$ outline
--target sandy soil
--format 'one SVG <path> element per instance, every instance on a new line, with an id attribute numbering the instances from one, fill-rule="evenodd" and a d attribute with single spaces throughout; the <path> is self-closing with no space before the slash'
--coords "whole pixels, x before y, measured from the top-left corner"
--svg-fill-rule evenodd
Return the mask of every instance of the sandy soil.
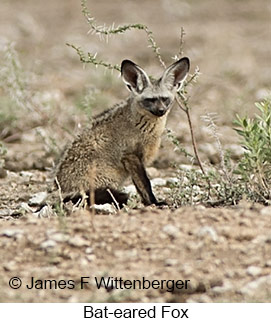
<path id="1" fill-rule="evenodd" d="M 103 212 L 93 214 L 85 209 L 56 216 L 49 208 L 38 214 L 32 199 L 35 193 L 45 192 L 50 185 L 50 170 L 61 149 L 88 121 L 87 114 L 82 108 L 82 101 L 90 89 L 95 93 L 92 103 L 94 114 L 123 99 L 127 93 L 117 73 L 110 74 L 90 66 L 83 69 L 75 52 L 64 44 L 68 42 L 80 46 L 85 50 L 97 52 L 102 59 L 118 64 L 125 58 L 132 59 L 154 75 L 161 73 L 161 68 L 147 45 L 145 33 L 132 31 L 119 37 L 115 36 L 107 44 L 94 35 L 87 35 L 88 27 L 81 13 L 80 2 L 75 0 L 48 1 L 20 0 L 11 1 L 5 0 L 0 4 L 0 48 L 2 53 L 7 42 L 14 42 L 24 71 L 28 73 L 29 85 L 35 96 L 39 112 L 15 111 L 16 123 L 0 123 L 0 140 L 6 146 L 5 165 L 0 180 L 0 302 L 91 302 L 271 302 L 271 208 L 242 202 L 237 206 L 229 208 L 207 208 L 202 205 L 183 206 L 178 208 L 137 207 L 107 214 Z M 189 89 L 192 119 L 201 157 L 204 163 L 220 164 L 220 155 L 216 145 L 201 117 L 207 113 L 217 113 L 216 121 L 223 148 L 233 150 L 233 161 L 242 153 L 237 135 L 231 127 L 235 114 L 254 114 L 254 102 L 263 98 L 270 89 L 271 73 L 270 67 L 271 39 L 270 19 L 271 9 L 269 0 L 251 1 L 179 1 L 175 0 L 115 1 L 87 1 L 99 23 L 116 24 L 141 22 L 147 24 L 153 31 L 166 63 L 170 64 L 179 46 L 180 27 L 184 27 L 186 33 L 183 51 L 192 61 L 192 71 L 198 65 L 202 73 L 197 84 Z M 127 280 L 141 279 L 156 280 L 190 280 L 187 289 L 179 289 L 171 292 L 164 289 L 128 290 L 97 288 L 94 277 L 121 277 Z M 172 163 L 189 163 L 164 136 L 160 153 L 150 172 L 153 178 L 175 177 Z M 188 127 L 184 114 L 176 107 L 169 116 L 168 124 L 186 149 L 192 152 Z M 32 277 L 37 280 L 54 280 L 63 287 L 63 281 L 74 283 L 74 288 L 44 288 L 27 289 Z M 0 88 L 1 111 L 6 112 L 12 101 L 7 93 Z M 11 277 L 19 277 L 23 283 L 20 289 L 13 289 L 8 285 Z M 154 187 L 159 198 L 164 195 L 168 188 L 163 186 Z M 90 277 L 85 289 L 80 288 L 80 277 Z M 6 60 L 1 53 L 2 66 Z"/>

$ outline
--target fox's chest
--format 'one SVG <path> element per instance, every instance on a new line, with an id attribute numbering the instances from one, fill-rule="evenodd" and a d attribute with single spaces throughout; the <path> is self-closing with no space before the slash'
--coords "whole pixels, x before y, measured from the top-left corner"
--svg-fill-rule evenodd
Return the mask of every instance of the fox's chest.
<path id="1" fill-rule="evenodd" d="M 160 136 L 159 138 L 152 138 L 155 140 L 150 140 L 143 148 L 143 163 L 147 166 L 152 163 L 157 156 L 159 149 L 161 140 Z"/>
<path id="2" fill-rule="evenodd" d="M 154 161 L 154 160 L 157 156 L 159 149 L 161 141 L 161 137 L 165 128 L 166 119 L 164 118 L 154 125 L 150 124 L 149 132 L 146 132 L 142 137 L 142 150 L 143 164 L 148 165 Z"/>

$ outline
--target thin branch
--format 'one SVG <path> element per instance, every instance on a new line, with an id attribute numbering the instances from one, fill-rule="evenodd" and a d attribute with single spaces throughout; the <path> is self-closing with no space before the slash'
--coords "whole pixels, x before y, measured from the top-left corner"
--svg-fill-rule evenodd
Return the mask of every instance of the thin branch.
<path id="1" fill-rule="evenodd" d="M 178 58 L 181 58 L 183 54 L 184 38 L 185 34 L 186 35 L 185 31 L 183 27 L 181 27 L 180 36 L 179 45 Z"/>
<path id="2" fill-rule="evenodd" d="M 228 183 L 231 183 L 231 180 L 227 169 L 225 160 L 225 156 L 219 136 L 216 123 L 215 125 L 215 121 L 214 116 L 217 114 L 207 113 L 206 115 L 202 117 L 202 120 L 206 122 L 208 126 L 207 126 L 210 131 L 212 136 L 215 140 L 217 145 L 220 156 L 220 162 L 222 170 Z"/>
<path id="3" fill-rule="evenodd" d="M 88 52 L 86 57 L 85 53 L 83 52 L 81 48 L 71 44 L 67 43 L 66 44 L 66 45 L 75 49 L 82 63 L 90 63 L 94 65 L 95 65 L 95 67 L 101 66 L 106 68 L 110 70 L 118 70 L 116 71 L 120 72 L 120 66 L 117 64 L 114 65 L 103 61 L 101 60 L 97 60 L 96 58 L 96 54 L 94 54 L 94 55 Z"/>
<path id="4" fill-rule="evenodd" d="M 57 177 L 55 177 L 55 182 L 57 186 L 58 190 L 58 192 L 60 200 L 60 208 L 61 214 L 64 214 L 64 204 L 63 200 L 64 201 L 62 193 L 61 187 L 60 185 Z"/>
<path id="5" fill-rule="evenodd" d="M 122 34 L 126 31 L 135 29 L 139 30 L 143 30 L 146 34 L 147 35 L 147 39 L 155 55 L 159 61 L 162 67 L 166 68 L 166 65 L 162 58 L 160 51 L 160 46 L 159 48 L 154 38 L 153 33 L 146 25 L 142 24 L 130 24 L 119 26 L 115 28 L 113 23 L 113 25 L 109 27 L 105 26 L 107 25 L 99 26 L 97 25 L 95 19 L 90 13 L 88 9 L 86 4 L 87 0 L 81 0 L 81 2 L 82 12 L 85 17 L 87 22 L 90 26 L 91 30 L 89 31 L 94 34 L 99 35 L 102 40 L 104 36 L 105 36 L 107 40 L 112 35 L 118 34 Z"/>
<path id="6" fill-rule="evenodd" d="M 206 174 L 202 165 L 201 161 L 199 157 L 197 146 L 195 139 L 192 123 L 188 106 L 186 101 L 184 101 L 184 107 L 181 101 L 177 96 L 176 99 L 176 100 L 180 109 L 184 111 L 186 114 L 188 120 L 190 131 L 192 144 L 195 156 L 201 170 L 204 175 L 206 175 Z"/>
<path id="7" fill-rule="evenodd" d="M 110 189 L 107 189 L 107 191 L 110 195 L 118 211 L 120 211 L 119 203 L 117 201 L 112 193 Z"/>

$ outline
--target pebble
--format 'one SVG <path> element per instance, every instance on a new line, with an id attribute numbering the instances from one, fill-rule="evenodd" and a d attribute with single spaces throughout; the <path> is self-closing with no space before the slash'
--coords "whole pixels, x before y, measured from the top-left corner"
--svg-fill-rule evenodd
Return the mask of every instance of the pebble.
<path id="1" fill-rule="evenodd" d="M 21 229 L 6 229 L 0 232 L 1 237 L 2 236 L 5 236 L 10 238 L 14 237 L 19 238 L 24 234 L 24 231 Z"/>
<path id="2" fill-rule="evenodd" d="M 172 238 L 176 238 L 178 237 L 180 232 L 178 228 L 178 227 L 175 226 L 171 224 L 169 224 L 165 225 L 162 229 L 162 231 Z"/>
<path id="3" fill-rule="evenodd" d="M 18 267 L 15 261 L 11 261 L 3 265 L 4 270 L 7 271 L 12 271 L 17 270 Z"/>
<path id="4" fill-rule="evenodd" d="M 112 214 L 116 213 L 116 209 L 115 208 L 112 204 L 107 203 L 105 204 L 94 204 L 93 206 L 96 212 L 99 213 L 108 214 Z"/>
<path id="5" fill-rule="evenodd" d="M 85 251 L 86 254 L 92 254 L 93 252 L 93 248 L 89 247 L 87 247 Z"/>
<path id="6" fill-rule="evenodd" d="M 29 180 L 33 175 L 33 173 L 28 171 L 20 171 L 20 173 L 19 173 L 22 178 Z"/>
<path id="7" fill-rule="evenodd" d="M 5 217 L 10 216 L 12 212 L 11 209 L 6 208 L 4 209 L 0 209 L 0 216 Z"/>
<path id="8" fill-rule="evenodd" d="M 47 192 L 39 192 L 35 194 L 31 197 L 33 198 L 30 198 L 29 203 L 31 205 L 40 205 L 44 203 L 48 195 Z"/>
<path id="9" fill-rule="evenodd" d="M 124 187 L 124 192 L 127 194 L 136 195 L 137 192 L 135 186 L 133 185 L 129 185 Z"/>
<path id="10" fill-rule="evenodd" d="M 251 276 L 255 277 L 261 274 L 262 270 L 260 267 L 254 266 L 249 266 L 246 271 L 246 273 L 250 275 Z"/>
<path id="11" fill-rule="evenodd" d="M 165 179 L 159 178 L 155 178 L 151 180 L 151 183 L 152 187 L 159 186 L 166 186 L 167 182 Z"/>
<path id="12" fill-rule="evenodd" d="M 60 232 L 56 232 L 48 235 L 51 237 L 49 238 L 57 242 L 66 242 L 69 238 L 70 237 L 66 234 Z"/>
<path id="13" fill-rule="evenodd" d="M 267 97 L 271 95 L 270 90 L 267 88 L 262 88 L 258 90 L 257 89 L 256 96 L 257 100 L 262 100 Z"/>
<path id="14" fill-rule="evenodd" d="M 212 241 L 217 242 L 218 240 L 218 236 L 214 228 L 210 226 L 203 226 L 205 227 L 200 228 L 197 234 L 198 237 L 205 237 L 209 236 L 212 240 Z"/>
<path id="15" fill-rule="evenodd" d="M 165 260 L 165 265 L 168 266 L 174 266 L 178 264 L 178 261 L 179 260 L 170 258 Z"/>
<path id="16" fill-rule="evenodd" d="M 22 201 L 21 205 L 20 205 L 23 210 L 29 213 L 33 213 L 33 210 L 27 203 L 23 202 Z"/>
<path id="17" fill-rule="evenodd" d="M 47 240 L 41 243 L 40 247 L 43 249 L 45 249 L 52 248 L 56 246 L 56 241 L 50 239 L 48 240 Z"/>
<path id="18" fill-rule="evenodd" d="M 78 247 L 89 246 L 89 241 L 86 240 L 78 236 L 77 236 L 70 238 L 68 241 L 69 244 L 74 247 Z"/>
<path id="19" fill-rule="evenodd" d="M 56 213 L 55 213 L 50 205 L 47 205 L 45 206 L 38 212 L 33 213 L 33 215 L 39 218 L 49 218 L 53 216 L 56 216 Z"/>
<path id="20" fill-rule="evenodd" d="M 162 189 L 164 193 L 170 194 L 169 193 L 171 192 L 171 188 L 167 187 L 163 187 L 163 189 Z"/>
<path id="21" fill-rule="evenodd" d="M 200 295 L 199 294 L 198 301 L 200 303 L 211 303 L 212 301 L 212 300 L 208 295 L 204 294 Z"/>
<path id="22" fill-rule="evenodd" d="M 181 268 L 180 271 L 186 276 L 192 275 L 192 274 L 194 270 L 192 266 L 188 264 L 184 264 Z"/>
<path id="23" fill-rule="evenodd" d="M 271 216 L 271 206 L 267 206 L 269 207 L 265 207 L 260 210 L 260 215 L 265 216 Z"/>
<path id="24" fill-rule="evenodd" d="M 89 255 L 86 255 L 87 260 L 90 262 L 97 260 L 96 259 L 96 255 L 92 254 L 87 254 Z"/>
<path id="25" fill-rule="evenodd" d="M 148 167 L 147 170 L 147 174 L 151 177 L 149 178 L 154 178 L 159 177 L 160 173 L 156 168 L 152 167 Z"/>
<path id="26" fill-rule="evenodd" d="M 169 178 L 166 180 L 166 184 L 176 185 L 181 181 L 176 177 L 172 177 L 174 178 Z"/>
<path id="27" fill-rule="evenodd" d="M 243 286 L 240 291 L 243 295 L 244 294 L 252 296 L 258 291 L 256 290 L 261 290 L 265 287 L 271 288 L 271 275 L 266 275 L 268 276 L 263 276 L 255 280 L 248 283 L 244 286 Z"/>
<path id="28" fill-rule="evenodd" d="M 216 286 L 211 289 L 211 291 L 215 294 L 223 294 L 227 292 L 232 290 L 232 284 L 230 283 L 224 283 L 223 286 Z"/>

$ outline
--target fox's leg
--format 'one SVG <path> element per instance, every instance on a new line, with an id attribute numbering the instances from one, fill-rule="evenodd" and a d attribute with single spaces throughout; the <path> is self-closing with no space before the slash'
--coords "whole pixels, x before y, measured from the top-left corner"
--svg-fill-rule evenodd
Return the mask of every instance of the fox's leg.
<path id="1" fill-rule="evenodd" d="M 139 157 L 134 154 L 127 154 L 122 160 L 123 163 L 126 170 L 128 171 L 132 178 L 133 182 L 136 187 L 136 188 L 142 199 L 142 202 L 146 205 L 150 205 L 152 204 L 159 205 L 163 204 L 157 201 L 152 191 L 151 184 L 143 164 Z"/>

